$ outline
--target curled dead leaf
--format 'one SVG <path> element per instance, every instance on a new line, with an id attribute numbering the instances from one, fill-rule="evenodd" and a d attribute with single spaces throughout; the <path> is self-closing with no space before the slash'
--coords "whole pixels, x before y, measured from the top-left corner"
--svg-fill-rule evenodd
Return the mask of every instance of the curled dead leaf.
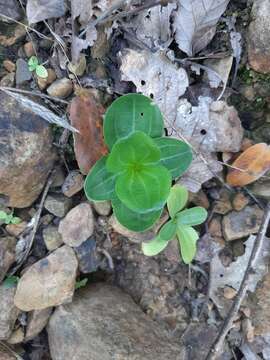
<path id="1" fill-rule="evenodd" d="M 70 107 L 70 118 L 71 124 L 79 130 L 79 133 L 74 134 L 74 146 L 76 159 L 80 169 L 83 174 L 87 174 L 91 168 L 100 157 L 107 154 L 108 152 L 103 139 L 102 122 L 102 117 L 105 111 L 105 110 L 92 93 L 88 90 L 84 89 L 78 92 L 77 96 L 72 99 Z"/>
<path id="2" fill-rule="evenodd" d="M 260 143 L 247 148 L 232 164 L 232 169 L 230 169 L 227 178 L 227 183 L 232 186 L 244 186 L 253 182 L 259 178 L 267 171 L 270 169 L 270 149 L 268 145 L 264 143 Z"/>

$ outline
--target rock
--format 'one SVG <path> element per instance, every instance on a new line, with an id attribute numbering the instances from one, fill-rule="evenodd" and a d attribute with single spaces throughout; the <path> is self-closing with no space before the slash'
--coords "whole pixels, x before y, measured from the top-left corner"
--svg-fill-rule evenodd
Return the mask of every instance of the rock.
<path id="1" fill-rule="evenodd" d="M 11 335 L 7 340 L 7 344 L 8 343 L 12 345 L 18 344 L 23 342 L 24 338 L 24 332 L 22 328 L 23 327 L 19 327 L 19 328 L 13 331 Z M 1 356 L 0 358 L 1 360 Z"/>
<path id="2" fill-rule="evenodd" d="M 255 196 L 261 197 L 266 199 L 270 199 L 270 183 L 269 179 L 264 179 L 262 178 L 257 181 L 250 186 L 249 187 L 252 192 Z"/>
<path id="3" fill-rule="evenodd" d="M 64 243 L 70 246 L 79 246 L 85 241 L 93 234 L 94 228 L 94 219 L 92 209 L 90 203 L 81 203 L 69 211 L 69 212 L 61 222 L 60 222 L 58 231 L 61 235 Z"/>
<path id="4" fill-rule="evenodd" d="M 43 229 L 43 239 L 45 243 L 47 250 L 50 251 L 54 250 L 61 246 L 63 243 L 62 237 L 58 230 L 57 226 L 53 225 L 50 225 Z"/>
<path id="5" fill-rule="evenodd" d="M 73 89 L 73 84 L 71 80 L 66 78 L 62 78 L 53 82 L 47 89 L 47 93 L 51 96 L 62 98 L 66 98 L 67 97 L 72 93 Z"/>
<path id="6" fill-rule="evenodd" d="M 15 254 L 16 240 L 14 237 L 8 236 L 0 238 L 0 283 L 1 283 L 10 267 L 15 261 Z"/>
<path id="7" fill-rule="evenodd" d="M 16 65 L 10 60 L 7 59 L 3 61 L 3 66 L 7 71 L 11 73 L 11 72 L 15 72 L 16 68 Z"/>
<path id="8" fill-rule="evenodd" d="M 54 171 L 55 169 L 53 176 L 51 188 L 57 188 L 62 186 L 65 180 L 65 172 L 62 166 L 60 165 L 56 165 Z"/>
<path id="9" fill-rule="evenodd" d="M 257 233 L 259 229 L 263 215 L 263 211 L 256 205 L 252 206 L 246 206 L 243 210 L 239 211 L 233 211 L 223 217 L 222 225 L 223 227 L 223 231 L 226 241 L 230 241 L 242 238 L 251 234 Z"/>
<path id="10" fill-rule="evenodd" d="M 44 329 L 47 324 L 49 319 L 52 312 L 52 308 L 45 308 L 47 309 L 39 310 L 35 310 L 31 312 L 28 316 L 28 318 L 25 336 L 25 341 L 27 341 L 31 340 L 35 337 Z"/>
<path id="11" fill-rule="evenodd" d="M 240 192 L 241 193 L 237 193 L 233 199 L 233 208 L 237 211 L 241 211 L 249 202 L 249 198 L 244 194 Z"/>
<path id="12" fill-rule="evenodd" d="M 0 197 L 4 200 L 6 206 L 21 208 L 28 207 L 37 199 L 43 188 L 56 157 L 52 142 L 52 134 L 49 124 L 40 117 L 35 114 L 21 105 L 13 98 L 0 91 L 0 142 L 1 146 L 0 165 Z"/>
<path id="13" fill-rule="evenodd" d="M 208 209 L 210 205 L 207 196 L 204 192 L 203 190 L 198 191 L 200 192 L 195 193 L 189 192 L 189 201 L 193 203 L 197 206 L 201 206 L 205 208 L 206 209 Z"/>
<path id="14" fill-rule="evenodd" d="M 15 82 L 15 73 L 11 72 L 13 73 L 9 73 L 2 77 L 2 78 L 0 82 L 0 86 L 7 87 L 13 87 L 13 86 Z"/>
<path id="15" fill-rule="evenodd" d="M 78 61 L 75 64 L 71 62 L 68 63 L 68 67 L 69 71 L 73 73 L 74 75 L 78 76 L 82 76 L 84 73 L 86 69 L 86 64 L 87 66 L 85 54 L 81 54 Z"/>
<path id="16" fill-rule="evenodd" d="M 109 201 L 101 201 L 99 202 L 94 202 L 92 203 L 95 210 L 99 215 L 104 216 L 108 216 L 110 214 L 111 210 L 111 202 Z"/>
<path id="17" fill-rule="evenodd" d="M 21 223 L 15 224 L 8 224 L 5 229 L 11 235 L 17 237 L 25 230 L 27 226 L 27 222 L 23 221 L 19 222 Z"/>
<path id="18" fill-rule="evenodd" d="M 33 44 L 33 43 L 34 42 L 30 41 L 26 43 L 25 43 L 23 47 L 26 57 L 29 58 L 35 55 L 35 50 Z"/>
<path id="19" fill-rule="evenodd" d="M 72 200 L 68 198 L 61 194 L 54 194 L 56 195 L 51 195 L 47 196 L 46 201 L 45 199 L 44 207 L 51 213 L 56 216 L 61 218 L 65 216 L 71 207 L 72 205 Z"/>
<path id="20" fill-rule="evenodd" d="M 16 85 L 21 85 L 28 81 L 32 79 L 32 73 L 29 71 L 27 62 L 24 60 L 20 58 L 16 61 Z"/>
<path id="21" fill-rule="evenodd" d="M 219 198 L 216 202 L 215 200 L 213 211 L 215 213 L 223 215 L 227 213 L 231 210 L 232 210 L 232 206 L 230 198 L 230 194 L 231 195 L 228 190 L 225 189 L 221 191 L 219 195 Z"/>
<path id="22" fill-rule="evenodd" d="M 80 246 L 76 247 L 74 247 L 74 250 L 77 256 L 79 263 L 79 268 L 80 272 L 85 273 L 90 273 L 96 271 L 98 267 L 98 262 L 96 250 L 96 242 L 94 238 L 90 238 L 83 242 Z"/>
<path id="23" fill-rule="evenodd" d="M 123 293 L 120 289 L 104 284 L 98 284 L 87 288 L 81 289 L 76 295 L 72 304 L 57 308 L 50 320 L 47 328 L 51 355 L 53 360 L 63 360 L 69 358 L 76 360 L 111 360 L 115 359 L 132 360 L 138 359 L 149 360 L 161 360 L 167 359 L 179 360 L 183 359 L 183 349 L 175 342 L 171 340 L 165 330 L 146 316 L 127 294 Z"/>
<path id="24" fill-rule="evenodd" d="M 0 32 L 0 45 L 4 46 L 5 47 L 9 47 L 13 45 L 22 39 L 26 34 L 26 30 L 25 26 L 16 23 L 8 24 L 1 23 Z"/>
<path id="25" fill-rule="evenodd" d="M 71 301 L 74 292 L 76 275 L 78 264 L 74 251 L 69 246 L 63 246 L 41 260 L 29 267 L 20 279 L 17 288 L 14 301 L 15 305 L 20 309 L 24 311 L 39 310 L 69 302 Z"/>
<path id="26" fill-rule="evenodd" d="M 225 298 L 230 300 L 234 298 L 236 296 L 237 292 L 234 288 L 227 286 L 225 286 L 223 290 L 223 293 Z"/>
<path id="27" fill-rule="evenodd" d="M 70 197 L 71 197 L 83 189 L 84 183 L 84 178 L 82 174 L 78 170 L 74 170 L 70 172 L 66 178 L 62 186 L 62 191 L 65 196 Z"/>
<path id="28" fill-rule="evenodd" d="M 248 45 L 248 58 L 250 66 L 256 71 L 260 72 L 265 74 L 270 72 L 270 15 L 270 4 L 269 0 L 255 0 L 252 9 L 252 14 L 251 14 L 253 21 L 249 24 Z"/>
<path id="29" fill-rule="evenodd" d="M 0 287 L 0 340 L 6 340 L 10 337 L 16 320 L 20 312 L 18 308 L 14 305 L 14 297 L 16 289 L 15 287 L 10 288 L 6 288 L 3 284 Z"/>
<path id="30" fill-rule="evenodd" d="M 15 360 L 19 359 L 15 357 L 16 356 L 12 354 L 6 350 L 2 349 L 0 349 L 0 359 L 3 360 Z"/>
<path id="31" fill-rule="evenodd" d="M 19 4 L 16 0 L 10 0 L 7 2 L 3 0 L 0 0 L 0 20 L 6 22 L 13 22 L 13 20 L 20 20 L 22 17 L 22 9 Z M 11 19 L 6 19 L 5 17 L 1 16 L 2 14 L 10 18 Z"/>
<path id="32" fill-rule="evenodd" d="M 54 70 L 50 68 L 48 70 L 47 68 L 48 76 L 47 78 L 42 78 L 38 76 L 37 77 L 37 82 L 40 90 L 44 90 L 51 84 L 56 80 L 56 74 Z"/>

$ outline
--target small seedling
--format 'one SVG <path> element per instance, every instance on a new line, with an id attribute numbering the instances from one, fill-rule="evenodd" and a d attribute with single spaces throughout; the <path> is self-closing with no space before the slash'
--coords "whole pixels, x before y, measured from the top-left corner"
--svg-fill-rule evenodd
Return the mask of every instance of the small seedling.
<path id="1" fill-rule="evenodd" d="M 8 276 L 3 282 L 3 287 L 6 288 L 11 288 L 15 286 L 15 284 L 16 286 L 19 280 L 19 277 L 18 276 L 10 275 L 12 276 Z"/>
<path id="2" fill-rule="evenodd" d="M 207 211 L 201 207 L 195 207 L 183 210 L 188 200 L 188 192 L 186 188 L 180 185 L 174 185 L 171 189 L 167 202 L 168 211 L 171 219 L 164 225 L 163 225 L 158 234 L 152 241 L 142 243 L 142 250 L 145 255 L 150 256 L 155 256 L 165 249 L 169 242 L 176 237 L 178 238 L 181 255 L 184 263 L 189 264 L 194 259 L 196 252 L 196 243 L 199 237 L 197 233 L 192 226 L 198 225 L 204 222 L 207 217 Z"/>
<path id="3" fill-rule="evenodd" d="M 32 56 L 28 61 L 28 67 L 30 72 L 35 71 L 36 75 L 42 78 L 47 78 L 48 76 L 48 72 L 46 68 L 42 65 L 40 65 L 37 57 L 36 56 Z"/>
<path id="4" fill-rule="evenodd" d="M 76 282 L 75 285 L 75 290 L 79 289 L 86 286 L 87 282 L 88 282 L 88 278 L 85 278 L 81 280 Z"/>
<path id="5" fill-rule="evenodd" d="M 21 221 L 22 220 L 18 217 L 13 216 L 13 212 L 9 214 L 4 211 L 0 211 L 0 221 L 2 221 L 6 224 L 8 225 L 9 224 L 19 224 Z"/>

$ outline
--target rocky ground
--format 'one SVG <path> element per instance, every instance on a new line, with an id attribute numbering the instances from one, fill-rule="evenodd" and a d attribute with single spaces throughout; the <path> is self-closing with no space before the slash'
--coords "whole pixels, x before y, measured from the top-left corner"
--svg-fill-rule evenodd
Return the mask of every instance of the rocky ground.
<path id="1" fill-rule="evenodd" d="M 66 63 L 65 54 L 70 48 L 70 16 L 63 12 L 47 23 L 37 20 L 33 26 L 26 27 L 25 1 L 9 0 L 8 4 L 0 1 L 0 210 L 20 218 L 20 223 L 7 223 L 0 219 L 0 360 L 7 360 L 100 360 L 205 359 L 212 343 L 237 293 L 263 216 L 265 204 L 270 198 L 269 172 L 247 187 L 232 188 L 225 183 L 228 163 L 254 143 L 270 143 L 270 0 L 231 1 L 219 22 L 212 42 L 193 59 L 190 55 L 188 60 L 212 68 L 220 74 L 225 84 L 222 101 L 214 101 L 208 111 L 215 124 L 212 130 L 204 117 L 199 125 L 209 131 L 210 140 L 202 142 L 203 128 L 193 132 L 190 138 L 193 146 L 201 151 L 211 166 L 211 172 L 196 157 L 192 170 L 182 178 L 190 191 L 189 204 L 201 205 L 208 210 L 208 221 L 199 228 L 200 238 L 195 261 L 189 267 L 182 262 L 175 239 L 160 255 L 149 258 L 141 253 L 140 242 L 151 238 L 152 233 L 133 233 L 122 227 L 115 219 L 109 202 L 91 203 L 87 201 L 83 189 L 85 174 L 78 165 L 80 150 L 70 131 L 45 120 L 53 115 L 64 122 L 72 112 L 70 105 L 73 98 L 78 95 L 78 84 L 86 88 L 103 110 L 118 95 L 141 89 L 145 84 L 138 73 L 132 72 L 131 60 L 136 61 L 137 48 L 144 51 L 149 45 L 148 38 L 139 31 L 140 20 L 135 15 L 136 30 L 123 29 L 114 20 L 107 29 L 101 24 L 94 42 L 79 61 Z M 240 359 L 270 359 L 269 240 L 266 236 L 256 269 L 252 274 L 248 293 L 243 302 L 218 360 Z M 184 97 L 194 107 L 198 107 L 198 96 L 210 96 L 216 100 L 223 87 L 213 88 L 206 84 L 207 74 L 195 74 L 184 66 L 192 81 L 176 99 L 180 108 Z M 44 79 L 29 71 L 28 59 L 37 54 L 48 70 L 48 76 Z M 173 39 L 168 48 L 184 60 L 185 54 L 178 50 Z M 148 86 L 150 70 L 139 66 L 136 62 L 134 68 L 144 74 Z M 116 54 L 129 47 L 130 54 L 121 53 L 122 66 Z M 171 63 L 167 66 L 175 77 L 180 76 Z M 56 33 L 63 41 L 64 52 L 60 51 Z M 164 94 L 155 84 L 154 97 Z M 25 98 L 44 108 L 36 108 L 26 102 Z M 94 153 L 94 143 L 89 143 L 88 150 Z M 161 222 L 165 222 L 169 215 L 164 212 Z M 19 92 L 7 92 L 12 87 Z M 142 48 L 141 40 L 148 44 Z M 193 117 L 187 127 L 192 127 Z M 219 58 L 212 58 L 218 52 Z"/>

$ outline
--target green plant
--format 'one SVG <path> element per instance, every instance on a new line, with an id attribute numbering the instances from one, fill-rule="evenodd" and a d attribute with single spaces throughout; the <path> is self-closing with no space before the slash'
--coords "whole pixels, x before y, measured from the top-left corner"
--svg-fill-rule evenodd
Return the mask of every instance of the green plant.
<path id="1" fill-rule="evenodd" d="M 86 286 L 87 282 L 88 282 L 88 278 L 84 278 L 84 279 L 77 281 L 76 280 L 75 286 L 75 290 L 79 289 Z"/>
<path id="2" fill-rule="evenodd" d="M 22 220 L 18 217 L 13 216 L 13 212 L 12 212 L 9 214 L 4 211 L 0 211 L 0 220 L 1 220 L 6 224 L 19 224 L 21 221 Z"/>
<path id="3" fill-rule="evenodd" d="M 156 255 L 166 248 L 169 242 L 170 241 L 177 237 L 179 242 L 180 250 L 183 261 L 187 264 L 192 261 L 196 253 L 196 243 L 199 237 L 197 232 L 193 228 L 192 226 L 198 225 L 204 222 L 207 217 L 207 213 L 205 209 L 201 207 L 195 207 L 183 210 L 188 200 L 188 192 L 186 188 L 180 185 L 174 185 L 171 189 L 167 201 L 168 211 L 171 219 L 162 226 L 157 236 L 152 241 L 142 243 L 142 250 L 145 255 L 150 256 Z"/>
<path id="4" fill-rule="evenodd" d="M 37 76 L 41 77 L 42 78 L 47 78 L 48 76 L 48 72 L 46 68 L 42 65 L 40 65 L 37 57 L 36 56 L 32 56 L 28 61 L 28 67 L 30 72 L 35 71 Z"/>
<path id="5" fill-rule="evenodd" d="M 3 282 L 3 287 L 6 288 L 11 288 L 15 286 L 15 284 L 16 286 L 19 280 L 19 277 L 14 275 L 10 275 L 12 276 L 8 276 Z"/>
<path id="6" fill-rule="evenodd" d="M 129 94 L 116 99 L 108 109 L 105 115 L 103 132 L 106 143 L 111 153 L 99 159 L 87 176 L 85 183 L 85 192 L 89 200 L 98 201 L 111 200 L 115 216 L 122 225 L 131 230 L 140 232 L 150 228 L 159 218 L 169 196 L 172 180 L 182 175 L 188 168 L 192 160 L 192 153 L 190 147 L 185 143 L 174 138 L 163 137 L 163 120 L 159 108 L 148 98 L 139 94 Z"/>

